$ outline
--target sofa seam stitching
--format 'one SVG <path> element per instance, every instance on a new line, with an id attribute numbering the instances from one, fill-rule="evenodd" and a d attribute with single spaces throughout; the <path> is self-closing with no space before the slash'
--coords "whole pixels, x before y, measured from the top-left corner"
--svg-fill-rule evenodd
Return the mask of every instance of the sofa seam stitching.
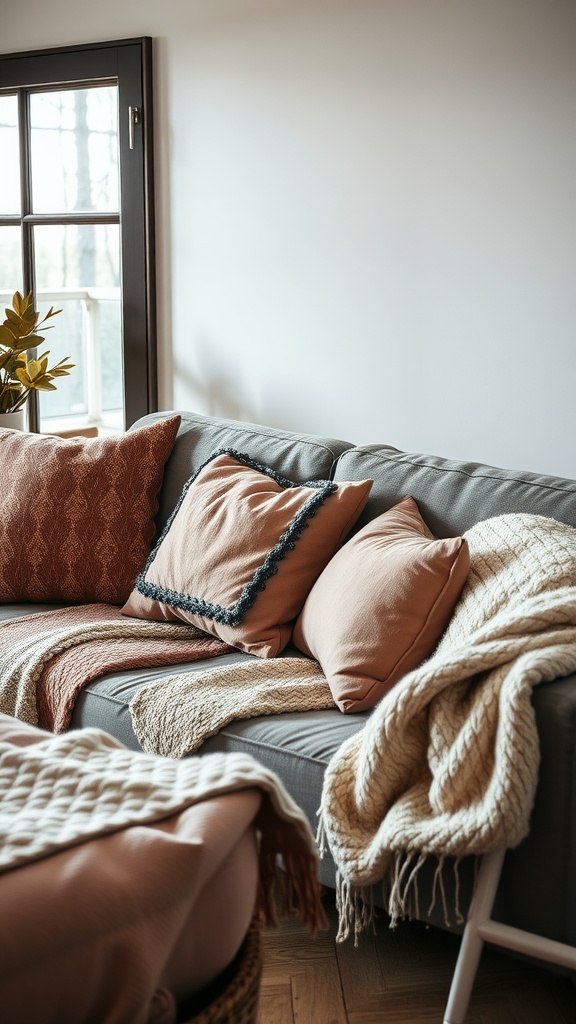
<path id="1" fill-rule="evenodd" d="M 291 432 L 273 429 L 268 433 L 262 431 L 248 430 L 246 432 L 256 437 L 270 438 L 275 437 L 305 444 L 315 449 L 318 449 L 331 455 L 334 463 L 341 457 L 333 449 L 326 444 L 322 444 L 311 440 L 307 436 L 298 434 L 294 436 Z M 204 421 L 189 417 L 184 418 L 179 412 L 183 422 L 189 422 L 204 425 Z M 157 418 L 161 418 L 165 417 L 166 413 L 158 413 L 154 414 L 149 414 Z M 355 447 L 352 442 L 342 442 L 350 447 L 343 450 L 346 451 Z M 247 429 L 240 423 L 239 425 L 240 429 Z"/>
<path id="2" fill-rule="evenodd" d="M 445 467 L 436 466 L 426 463 L 422 464 L 409 459 L 397 459 L 393 457 L 382 456 L 371 452 L 362 452 L 364 456 L 373 458 L 384 463 L 404 464 L 423 469 L 429 469 L 441 473 L 454 473 L 470 479 L 481 479 L 522 484 L 568 495 L 574 494 L 575 488 L 569 489 L 531 480 L 525 480 L 521 478 L 508 476 L 501 477 L 483 473 L 470 473 L 454 467 Z M 355 450 L 348 449 L 338 457 L 338 461 Z"/>

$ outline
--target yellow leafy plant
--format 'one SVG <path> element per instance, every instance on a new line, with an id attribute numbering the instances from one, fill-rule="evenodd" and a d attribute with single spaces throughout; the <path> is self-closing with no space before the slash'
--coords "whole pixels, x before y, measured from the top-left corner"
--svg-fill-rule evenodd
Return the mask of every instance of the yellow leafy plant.
<path id="1" fill-rule="evenodd" d="M 36 348 L 46 339 L 36 332 L 61 311 L 52 307 L 42 319 L 34 307 L 32 292 L 23 297 L 18 291 L 13 295 L 12 308 L 5 308 L 6 318 L 0 326 L 0 413 L 16 412 L 23 407 L 32 390 L 52 391 L 56 389 L 52 379 L 68 375 L 75 364 L 71 363 L 68 356 L 50 369 L 48 366 L 49 350 L 33 358 L 28 356 L 29 351 Z"/>

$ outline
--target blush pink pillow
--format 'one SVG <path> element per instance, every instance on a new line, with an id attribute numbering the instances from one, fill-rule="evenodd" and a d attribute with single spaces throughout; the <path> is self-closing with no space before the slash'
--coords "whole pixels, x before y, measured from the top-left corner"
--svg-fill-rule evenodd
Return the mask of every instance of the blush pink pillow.
<path id="1" fill-rule="evenodd" d="M 315 580 L 339 547 L 365 506 L 373 481 L 334 483 L 324 480 L 297 485 L 241 453 L 229 449 L 215 453 L 185 486 L 182 496 L 122 611 L 134 617 L 186 621 L 222 639 L 228 644 L 261 657 L 274 657 L 289 641 L 293 625 Z"/>
<path id="2" fill-rule="evenodd" d="M 425 524 L 413 498 L 408 497 L 365 526 L 336 553 L 312 588 L 294 628 L 293 639 L 298 648 L 319 662 L 331 688 L 336 703 L 343 712 L 361 711 L 373 707 L 403 675 L 416 667 L 432 653 L 448 623 L 469 571 L 469 553 L 466 540 L 462 537 L 435 539 Z"/>

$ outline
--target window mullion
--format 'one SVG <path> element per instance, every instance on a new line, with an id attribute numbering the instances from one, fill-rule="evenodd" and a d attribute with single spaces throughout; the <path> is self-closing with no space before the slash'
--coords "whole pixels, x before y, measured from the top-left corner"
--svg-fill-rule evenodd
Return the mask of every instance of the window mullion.
<path id="1" fill-rule="evenodd" d="M 35 291 L 34 244 L 33 225 L 25 219 L 32 211 L 30 122 L 29 91 L 19 87 L 18 94 L 20 162 L 21 210 L 22 217 L 21 224 L 22 246 L 22 273 L 24 294 Z M 32 391 L 27 400 L 28 414 L 28 426 L 30 431 L 37 432 L 39 428 L 39 401 L 37 391 Z"/>

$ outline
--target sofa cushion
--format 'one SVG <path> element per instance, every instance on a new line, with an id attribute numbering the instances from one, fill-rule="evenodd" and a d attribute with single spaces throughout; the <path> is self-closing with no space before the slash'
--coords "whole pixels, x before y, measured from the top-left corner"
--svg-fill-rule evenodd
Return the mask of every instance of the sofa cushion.
<path id="1" fill-rule="evenodd" d="M 193 624 L 240 649 L 261 657 L 274 657 L 290 639 L 292 624 L 315 580 L 343 540 L 365 506 L 372 481 L 336 484 L 320 480 L 299 486 L 242 453 L 226 450 L 214 453 L 186 485 L 176 507 L 123 609 L 125 614 L 143 618 L 181 620 Z"/>
<path id="2" fill-rule="evenodd" d="M 371 478 L 374 482 L 366 507 L 356 526 L 357 530 L 409 494 L 416 500 L 422 515 L 436 537 L 459 536 L 481 520 L 508 513 L 531 513 L 553 518 L 576 528 L 576 480 L 538 474 L 526 471 L 499 468 L 479 463 L 453 460 L 431 455 L 404 452 L 390 446 L 380 444 L 348 448 L 338 459 L 332 479 L 353 480 Z"/>
<path id="3" fill-rule="evenodd" d="M 155 519 L 165 463 L 172 450 L 181 418 L 173 415 L 129 433 L 88 439 L 82 437 L 66 438 L 0 429 L 0 602 L 103 602 L 120 605 L 126 600 L 149 553 L 155 530 Z"/>
<path id="4" fill-rule="evenodd" d="M 317 580 L 295 625 L 293 639 L 298 648 L 319 661 L 330 685 L 335 701 L 343 712 L 363 711 L 373 707 L 398 680 L 431 654 L 448 622 L 468 574 L 470 561 L 467 543 L 463 538 L 436 540 L 428 529 L 413 498 L 408 497 L 363 528 L 338 551 Z"/>

